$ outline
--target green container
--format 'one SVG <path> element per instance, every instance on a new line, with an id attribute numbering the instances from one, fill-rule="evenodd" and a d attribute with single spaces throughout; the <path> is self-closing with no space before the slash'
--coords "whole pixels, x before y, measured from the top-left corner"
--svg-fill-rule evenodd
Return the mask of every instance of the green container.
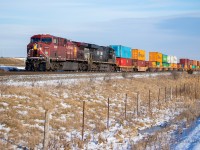
<path id="1" fill-rule="evenodd" d="M 159 67 L 160 67 L 160 62 L 156 62 L 156 66 Z"/>
<path id="2" fill-rule="evenodd" d="M 162 63 L 162 65 L 164 68 L 168 68 L 169 67 L 169 63 Z"/>
<path id="3" fill-rule="evenodd" d="M 192 65 L 192 69 L 196 69 L 196 66 L 194 65 Z"/>
<path id="4" fill-rule="evenodd" d="M 167 63 L 168 61 L 167 62 L 168 55 L 164 55 L 163 53 L 162 57 L 162 61 L 163 63 Z"/>

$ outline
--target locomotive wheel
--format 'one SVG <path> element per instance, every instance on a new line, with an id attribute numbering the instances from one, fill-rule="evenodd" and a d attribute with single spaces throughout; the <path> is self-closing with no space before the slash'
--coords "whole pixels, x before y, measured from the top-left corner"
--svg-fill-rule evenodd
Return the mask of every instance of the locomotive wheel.
<path id="1" fill-rule="evenodd" d="M 83 64 L 79 63 L 79 71 L 87 71 L 88 67 L 87 64 Z"/>
<path id="2" fill-rule="evenodd" d="M 45 71 L 46 70 L 45 63 L 40 63 L 38 69 L 40 71 Z"/>
<path id="3" fill-rule="evenodd" d="M 28 71 L 32 71 L 33 69 L 33 65 L 29 63 L 27 63 L 26 66 L 25 70 Z"/>

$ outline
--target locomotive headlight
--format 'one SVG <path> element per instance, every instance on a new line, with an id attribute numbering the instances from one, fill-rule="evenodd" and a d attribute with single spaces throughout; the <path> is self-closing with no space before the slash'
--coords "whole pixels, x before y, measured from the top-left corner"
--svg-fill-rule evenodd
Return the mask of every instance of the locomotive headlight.
<path id="1" fill-rule="evenodd" d="M 36 44 L 34 44 L 33 49 L 36 50 L 37 50 L 38 45 Z"/>

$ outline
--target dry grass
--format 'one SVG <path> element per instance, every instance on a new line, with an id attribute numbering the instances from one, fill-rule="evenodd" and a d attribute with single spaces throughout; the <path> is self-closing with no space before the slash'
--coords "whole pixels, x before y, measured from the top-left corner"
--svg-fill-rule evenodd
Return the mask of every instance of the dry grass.
<path id="1" fill-rule="evenodd" d="M 12 58 L 6 58 L 0 57 L 0 65 L 13 66 L 24 66 L 25 64 L 24 60 L 20 59 Z"/>
<path id="2" fill-rule="evenodd" d="M 199 82 L 198 77 L 194 75 L 190 76 L 184 74 L 175 79 L 174 76 L 162 76 L 154 78 L 127 78 L 120 80 L 110 80 L 109 75 L 106 75 L 105 80 L 102 82 L 93 83 L 94 79 L 83 82 L 75 86 L 65 85 L 59 84 L 59 86 L 53 87 L 22 87 L 8 86 L 5 84 L 1 84 L 0 111 L 0 124 L 4 125 L 5 129 L 0 130 L 0 135 L 3 139 L 15 141 L 15 143 L 20 144 L 29 148 L 41 148 L 41 145 L 43 138 L 44 114 L 45 110 L 51 110 L 50 125 L 50 138 L 49 147 L 53 149 L 60 147 L 68 149 L 73 146 L 81 148 L 95 135 L 98 142 L 106 144 L 106 139 L 99 134 L 108 131 L 107 126 L 107 99 L 110 98 L 110 129 L 118 123 L 130 132 L 125 135 L 119 130 L 115 135 L 115 138 L 121 143 L 124 135 L 131 138 L 135 137 L 137 134 L 137 129 L 139 128 L 153 125 L 160 118 L 167 114 L 166 110 L 174 112 L 178 110 L 185 110 L 175 119 L 179 120 L 186 118 L 192 120 L 197 117 L 200 113 L 197 106 L 199 95 L 194 89 L 196 86 L 196 91 L 200 88 L 199 84 L 193 84 Z M 82 109 L 83 101 L 85 101 L 85 131 L 84 142 L 81 141 Z M 137 116 L 136 111 L 136 104 L 137 92 L 140 92 L 140 116 Z M 125 99 L 127 93 L 127 107 L 126 122 L 125 119 Z M 151 121 L 146 123 L 143 119 L 149 117 Z M 13 144 L 7 144 L 5 148 L 12 148 Z M 159 104 L 158 102 L 158 89 L 160 89 L 160 93 Z M 176 85 L 179 87 L 177 93 L 178 97 L 176 99 Z M 173 98 L 170 100 L 171 92 L 170 88 L 172 88 L 172 94 Z M 149 106 L 149 89 L 151 93 Z M 138 143 L 138 147 L 142 147 L 143 144 Z M 165 101 L 165 87 L 166 91 L 167 98 Z M 152 137 L 150 141 L 154 141 L 156 139 Z M 5 145 L 4 143 L 0 143 L 0 146 Z"/>

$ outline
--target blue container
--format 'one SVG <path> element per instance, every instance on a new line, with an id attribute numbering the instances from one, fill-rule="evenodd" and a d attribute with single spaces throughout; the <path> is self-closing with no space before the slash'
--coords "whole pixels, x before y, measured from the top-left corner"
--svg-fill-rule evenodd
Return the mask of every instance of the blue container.
<path id="1" fill-rule="evenodd" d="M 120 45 L 111 45 L 110 47 L 114 49 L 115 51 L 115 53 L 116 57 L 125 58 L 132 58 L 131 55 L 131 51 L 132 51 L 130 47 L 128 47 Z"/>

